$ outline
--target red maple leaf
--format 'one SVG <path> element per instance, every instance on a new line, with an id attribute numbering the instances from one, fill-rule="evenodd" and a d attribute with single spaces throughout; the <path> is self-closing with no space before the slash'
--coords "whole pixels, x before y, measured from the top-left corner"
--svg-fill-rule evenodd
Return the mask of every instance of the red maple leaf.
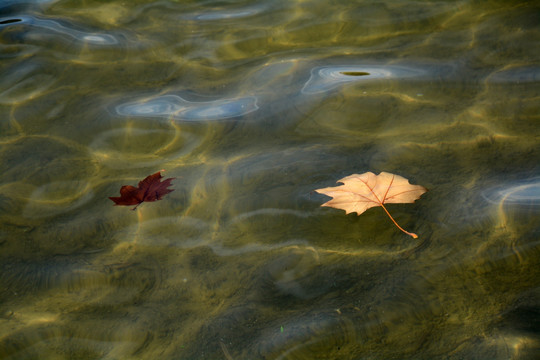
<path id="1" fill-rule="evenodd" d="M 171 181 L 176 178 L 169 178 L 161 182 L 162 177 L 160 172 L 148 176 L 138 183 L 138 188 L 128 185 L 122 186 L 120 190 L 121 197 L 108 197 L 118 205 L 122 205 L 126 206 L 134 205 L 136 206 L 131 210 L 135 210 L 142 202 L 151 202 L 161 200 L 163 196 L 175 190 L 172 189 L 167 189 L 167 187 L 171 186 Z"/>

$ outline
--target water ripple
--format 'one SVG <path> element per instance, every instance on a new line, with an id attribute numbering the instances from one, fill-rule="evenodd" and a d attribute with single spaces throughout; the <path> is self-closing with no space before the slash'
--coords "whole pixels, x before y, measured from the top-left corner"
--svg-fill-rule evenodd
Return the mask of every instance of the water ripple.
<path id="1" fill-rule="evenodd" d="M 53 181 L 39 187 L 31 194 L 23 212 L 24 218 L 38 218 L 49 217 L 68 212 L 80 207 L 90 201 L 94 195 L 90 185 L 87 181 L 82 180 L 80 181 Z"/>
<path id="2" fill-rule="evenodd" d="M 116 112 L 120 115 L 127 116 L 150 117 L 158 117 L 171 118 L 176 120 L 193 121 L 216 120 L 242 116 L 258 109 L 256 97 L 245 97 L 198 102 L 188 101 L 177 95 L 165 95 L 123 104 L 116 106 Z"/>
<path id="3" fill-rule="evenodd" d="M 256 6 L 258 7 L 253 7 L 241 9 L 227 10 L 205 11 L 201 13 L 191 14 L 182 18 L 193 20 L 211 21 L 229 19 L 235 19 L 247 17 L 255 15 L 260 13 L 264 10 L 267 10 L 262 6 Z"/>
<path id="4" fill-rule="evenodd" d="M 191 153 L 193 149 L 200 145 L 201 139 L 190 131 L 185 129 L 181 132 L 173 131 L 165 129 L 157 129 L 151 130 L 132 126 L 127 129 L 111 129 L 98 134 L 91 143 L 89 147 L 93 154 L 98 157 L 103 164 L 112 168 L 119 169 L 134 168 L 143 166 L 154 166 L 168 160 L 175 159 L 179 159 Z"/>
<path id="5" fill-rule="evenodd" d="M 78 41 L 94 45 L 115 45 L 119 43 L 118 39 L 114 36 L 109 34 L 87 32 L 74 29 L 72 25 L 66 25 L 59 21 L 24 15 L 25 16 L 5 17 L 0 18 L 0 28 L 1 28 L 23 24 L 39 29 L 40 32 L 38 36 L 49 35 L 43 30 L 67 36 Z"/>
<path id="6" fill-rule="evenodd" d="M 415 78 L 425 75 L 425 70 L 418 68 L 404 66 L 388 65 L 359 65 L 357 66 L 325 66 L 312 69 L 310 77 L 301 90 L 305 94 L 312 94 L 326 92 L 342 84 L 358 82 L 368 82 L 383 79 L 392 79 Z"/>
<path id="7" fill-rule="evenodd" d="M 531 83 L 540 81 L 540 67 L 528 66 L 522 67 L 514 67 L 502 70 L 494 73 L 489 77 L 489 81 L 495 83 L 501 83 L 505 84 L 512 83 Z"/>
<path id="8" fill-rule="evenodd" d="M 489 202 L 497 204 L 500 203 L 505 203 L 519 205 L 527 205 L 540 206 L 540 178 L 534 178 L 527 181 L 522 181 L 517 183 L 501 185 L 501 186 L 484 191 L 481 195 Z"/>

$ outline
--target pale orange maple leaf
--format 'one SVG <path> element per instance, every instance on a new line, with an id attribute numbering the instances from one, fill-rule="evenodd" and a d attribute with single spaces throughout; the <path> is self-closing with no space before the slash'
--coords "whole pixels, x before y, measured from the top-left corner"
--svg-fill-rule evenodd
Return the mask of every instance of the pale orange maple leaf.
<path id="1" fill-rule="evenodd" d="M 372 207 L 381 206 L 393 222 L 400 230 L 414 238 L 418 237 L 417 235 L 406 231 L 397 224 L 384 205 L 386 203 L 412 203 L 428 190 L 422 186 L 410 184 L 408 180 L 401 176 L 385 172 L 381 172 L 378 176 L 371 172 L 367 172 L 362 174 L 353 174 L 337 181 L 344 184 L 334 187 L 330 187 L 314 190 L 317 192 L 334 198 L 321 205 L 345 210 L 347 214 L 355 211 L 359 215 Z"/>

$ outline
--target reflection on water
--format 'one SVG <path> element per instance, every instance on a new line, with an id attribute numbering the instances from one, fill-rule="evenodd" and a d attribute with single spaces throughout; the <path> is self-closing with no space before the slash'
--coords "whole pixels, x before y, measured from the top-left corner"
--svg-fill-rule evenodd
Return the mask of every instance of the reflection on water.
<path id="1" fill-rule="evenodd" d="M 311 77 L 301 90 L 305 94 L 327 92 L 341 84 L 353 82 L 363 83 L 368 82 L 373 80 L 378 81 L 385 79 L 395 79 L 418 78 L 425 74 L 425 70 L 401 66 L 385 65 L 363 65 L 361 66 L 347 66 L 325 67 L 313 69 Z"/>
<path id="2" fill-rule="evenodd" d="M 483 195 L 486 200 L 493 203 L 505 203 L 521 205 L 527 205 L 540 206 L 540 181 L 537 177 L 531 180 L 523 181 L 524 180 L 512 184 L 500 185 L 496 188 L 484 191 Z"/>
<path id="3" fill-rule="evenodd" d="M 524 66 L 526 67 L 515 66 L 517 67 L 510 67 L 506 69 L 496 72 L 489 77 L 489 82 L 500 83 L 512 83 L 517 84 L 536 83 L 540 81 L 540 68 L 538 67 Z"/>
<path id="4" fill-rule="evenodd" d="M 39 32 L 29 33 L 20 33 L 19 36 L 28 37 L 28 40 L 37 40 L 40 38 L 49 36 L 54 38 L 56 42 L 59 39 L 57 35 L 68 37 L 73 39 L 79 41 L 94 45 L 113 45 L 118 44 L 118 40 L 113 35 L 96 33 L 89 33 L 77 30 L 71 26 L 65 25 L 58 21 L 43 19 L 38 17 L 26 16 L 17 16 L 19 17 L 7 18 L 0 18 L 0 29 L 3 27 L 9 27 L 20 26 L 28 26 L 37 30 Z"/>
<path id="5" fill-rule="evenodd" d="M 262 4 L 249 5 L 236 9 L 229 9 L 229 6 L 209 6 L 201 11 L 191 12 L 181 15 L 181 19 L 185 20 L 206 21 L 234 20 L 256 15 L 266 10 L 270 7 L 269 4 L 260 3 Z"/>
<path id="6" fill-rule="evenodd" d="M 164 95 L 142 100 L 116 106 L 117 113 L 126 116 L 153 117 L 162 117 L 168 119 L 191 121 L 218 120 L 241 116 L 257 110 L 257 99 L 254 97 L 247 97 L 235 99 L 228 99 L 211 101 L 197 102 L 188 101 L 177 95 Z"/>
<path id="7" fill-rule="evenodd" d="M 8 1 L 0 4 L 0 68 L 0 326 L 0 358 L 207 359 L 533 359 L 539 348 L 539 210 L 538 93 L 539 88 L 537 8 L 531 3 L 483 2 L 261 1 L 212 2 L 204 1 Z M 395 220 L 420 236 L 414 241 L 396 230 L 380 207 L 356 216 L 320 206 L 325 200 L 312 190 L 333 185 L 336 178 L 364 171 L 397 173 L 430 190 L 416 204 L 390 204 Z M 107 197 L 159 170 L 174 178 L 172 193 L 160 201 L 140 205 L 136 211 L 114 206 Z"/>

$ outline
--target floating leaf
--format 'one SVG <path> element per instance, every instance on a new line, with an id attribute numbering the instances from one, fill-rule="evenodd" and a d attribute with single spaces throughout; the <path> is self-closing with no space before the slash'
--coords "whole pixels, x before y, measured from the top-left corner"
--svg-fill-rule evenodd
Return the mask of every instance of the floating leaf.
<path id="1" fill-rule="evenodd" d="M 171 181 L 176 178 L 169 178 L 163 181 L 159 180 L 162 178 L 160 171 L 156 173 L 148 176 L 144 180 L 140 181 L 137 188 L 133 186 L 129 185 L 122 186 L 120 190 L 121 197 L 108 197 L 118 205 L 126 205 L 124 206 L 136 205 L 132 210 L 134 210 L 143 202 L 151 202 L 161 200 L 163 196 L 175 190 L 167 188 L 171 185 Z"/>
<path id="2" fill-rule="evenodd" d="M 385 172 L 381 172 L 378 176 L 371 172 L 367 172 L 362 174 L 354 174 L 337 181 L 343 185 L 315 190 L 317 192 L 332 197 L 333 199 L 321 205 L 345 210 L 347 214 L 355 211 L 359 215 L 372 207 L 381 206 L 393 222 L 400 230 L 414 238 L 418 237 L 417 235 L 406 231 L 397 224 L 384 205 L 388 203 L 412 203 L 428 190 L 421 185 L 411 185 L 408 180 L 401 176 Z"/>

